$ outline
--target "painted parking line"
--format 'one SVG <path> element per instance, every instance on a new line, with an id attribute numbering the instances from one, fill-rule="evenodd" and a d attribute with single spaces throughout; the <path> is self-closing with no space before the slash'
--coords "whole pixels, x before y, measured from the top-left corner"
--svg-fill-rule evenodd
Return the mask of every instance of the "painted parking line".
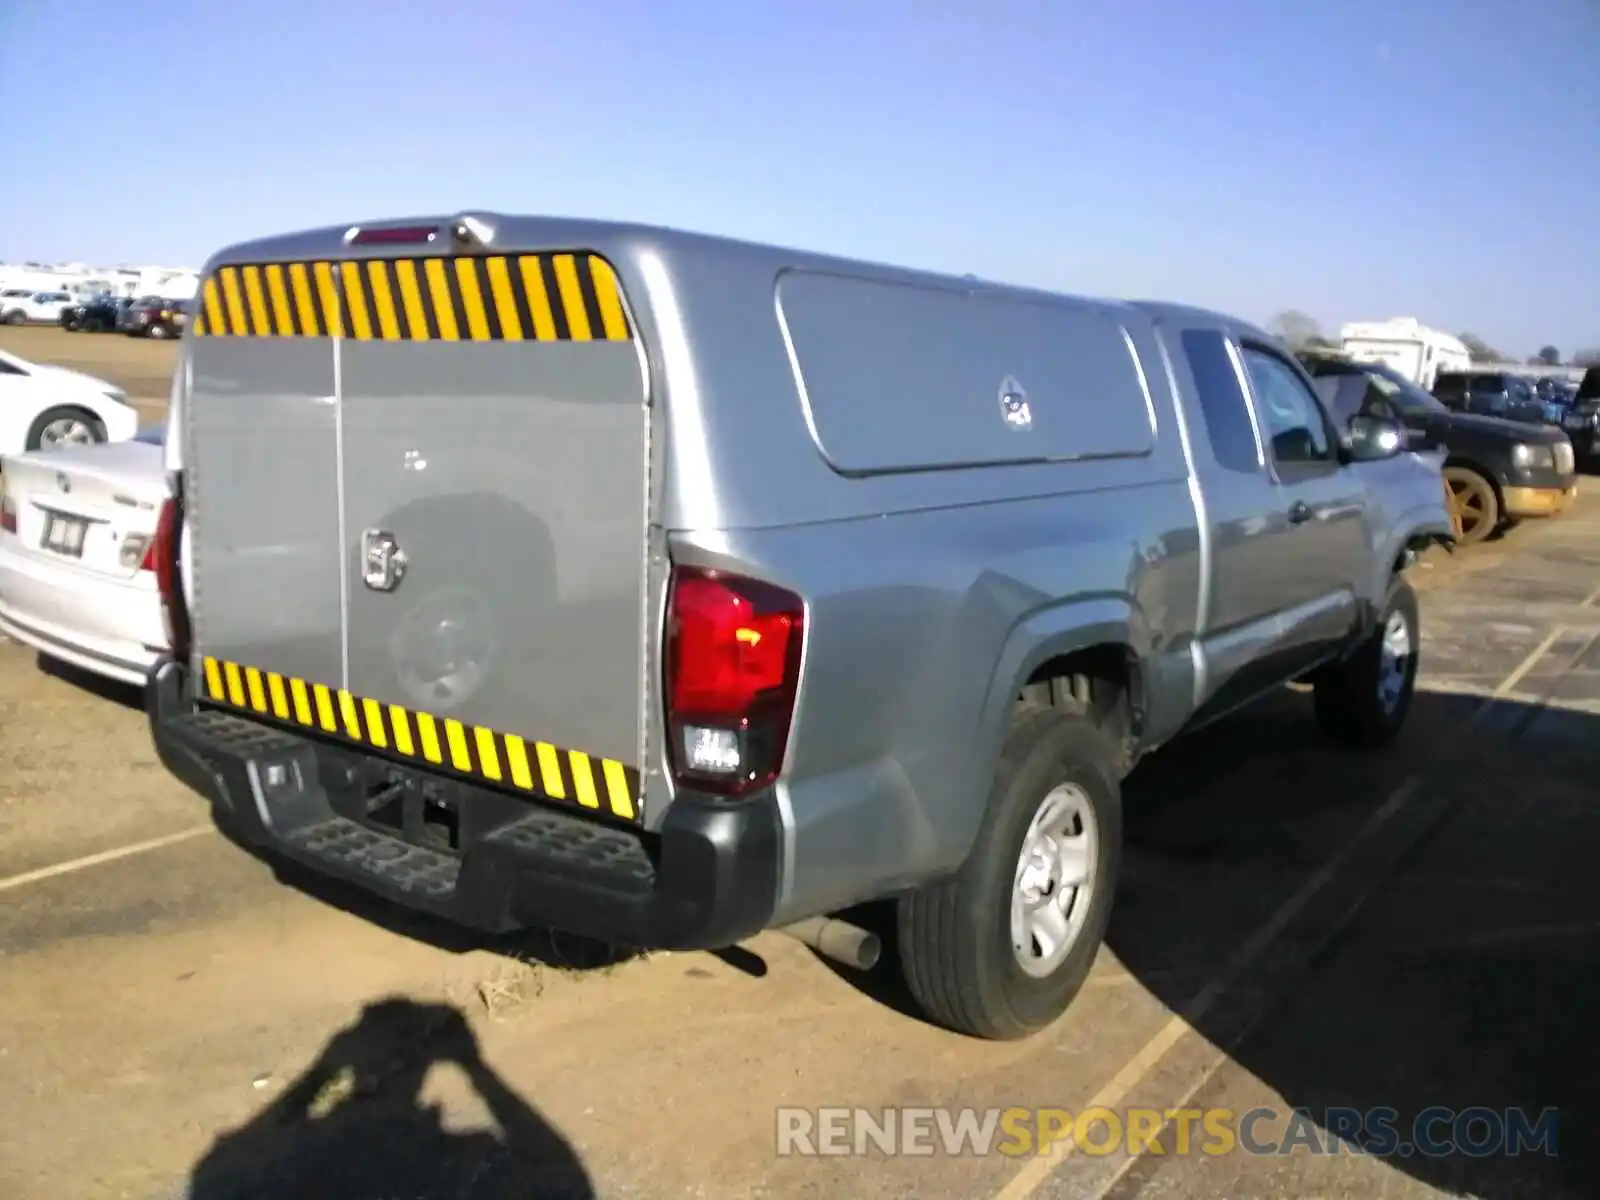
<path id="1" fill-rule="evenodd" d="M 119 847 L 14 875 L 0 880 L 0 893 L 68 874 L 102 865 L 181 843 L 216 832 L 215 826 L 195 826 L 172 834 Z"/>
<path id="2" fill-rule="evenodd" d="M 1417 773 L 1398 785 L 1349 842 L 1327 860 L 1247 941 L 1181 1012 L 1174 1015 L 1081 1109 L 1114 1109 L 1154 1072 L 1166 1055 L 1184 1040 L 1290 926 L 1294 918 L 1331 883 L 1364 845 L 1408 809 L 1418 796 L 1425 777 Z M 995 1194 L 994 1200 L 1025 1200 L 1039 1190 L 1076 1151 L 1076 1138 L 1054 1142 L 1048 1152 L 1028 1159 L 1007 1184 Z M 1552 647 L 1564 629 L 1560 625 L 1530 651 L 1464 721 L 1463 730 L 1476 726 L 1504 704 L 1510 693 Z M 1383 883 L 1381 877 L 1362 891 L 1334 926 L 1310 950 L 1312 957 L 1321 952 L 1353 923 L 1361 908 Z M 1168 1107 L 1182 1107 L 1231 1059 L 1226 1050 L 1216 1056 L 1182 1100 Z M 1142 1153 L 1127 1156 L 1112 1177 L 1091 1195 L 1096 1199 L 1107 1194 L 1142 1157 Z M 1260 1017 L 1250 1020 L 1235 1041 L 1250 1034 Z"/>

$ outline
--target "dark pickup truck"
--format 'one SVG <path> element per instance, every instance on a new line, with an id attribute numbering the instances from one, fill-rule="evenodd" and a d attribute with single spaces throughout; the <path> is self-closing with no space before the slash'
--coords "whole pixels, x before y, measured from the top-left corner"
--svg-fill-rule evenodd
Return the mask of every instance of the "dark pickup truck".
<path id="1" fill-rule="evenodd" d="M 108 295 L 98 295 L 63 310 L 60 317 L 60 325 L 69 331 L 100 332 L 114 332 L 119 326 L 121 316 L 130 302 L 126 299 Z"/>
<path id="2" fill-rule="evenodd" d="M 1600 465 L 1600 365 L 1587 370 L 1574 395 L 1566 405 L 1561 421 L 1561 426 L 1573 444 L 1578 465 L 1586 470 L 1593 470 Z"/>
<path id="3" fill-rule="evenodd" d="M 1399 421 L 1409 430 L 1413 451 L 1443 453 L 1445 478 L 1461 528 L 1461 544 L 1480 542 L 1526 518 L 1552 516 L 1564 511 L 1575 497 L 1577 476 L 1573 440 L 1554 426 L 1453 409 L 1387 366 L 1357 362 L 1335 355 L 1303 354 L 1300 358 L 1338 422 L 1358 413 Z"/>
<path id="4" fill-rule="evenodd" d="M 1476 371 L 1439 372 L 1431 393 L 1448 408 L 1455 412 L 1501 417 L 1520 422 L 1539 423 L 1545 420 L 1544 405 L 1529 381 L 1506 371 Z"/>

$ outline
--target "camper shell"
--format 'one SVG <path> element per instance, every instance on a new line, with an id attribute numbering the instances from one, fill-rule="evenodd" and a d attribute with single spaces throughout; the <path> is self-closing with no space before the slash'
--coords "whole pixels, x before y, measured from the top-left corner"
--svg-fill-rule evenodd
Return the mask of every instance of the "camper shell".
<path id="1" fill-rule="evenodd" d="M 937 885 L 973 859 L 1021 701 L 1092 719 L 1111 756 L 1099 776 L 1118 779 L 1141 754 L 1290 678 L 1333 669 L 1372 642 L 1408 553 L 1451 529 L 1437 469 L 1400 457 L 1363 476 L 1361 446 L 1317 416 L 1338 452 L 1313 469 L 1272 464 L 1274 410 L 1252 389 L 1241 346 L 1276 355 L 1274 339 L 1250 325 L 1199 309 L 1065 296 L 649 227 L 479 213 L 335 227 L 232 246 L 207 264 L 174 390 L 170 446 L 173 656 L 152 674 L 149 712 L 162 761 L 201 792 L 240 840 L 485 930 L 543 923 L 634 945 L 717 946 L 854 903 Z M 1220 426 L 1197 392 L 1196 371 L 1222 366 L 1237 409 Z"/>

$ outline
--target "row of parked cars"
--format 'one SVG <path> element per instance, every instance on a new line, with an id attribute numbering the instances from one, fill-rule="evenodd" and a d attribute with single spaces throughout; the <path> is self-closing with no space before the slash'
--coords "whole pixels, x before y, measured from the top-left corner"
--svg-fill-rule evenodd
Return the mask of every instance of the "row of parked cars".
<path id="1" fill-rule="evenodd" d="M 984 1038 L 1022 1038 L 1052 1023 L 1082 987 L 1108 925 L 1121 856 L 1121 781 L 1143 757 L 1295 681 L 1311 685 L 1313 716 L 1333 743 L 1371 751 L 1398 737 L 1414 693 L 1422 636 L 1406 568 L 1434 541 L 1477 540 L 1524 516 L 1560 510 L 1576 491 L 1573 443 L 1561 428 L 1466 411 L 1380 369 L 1332 356 L 1302 358 L 1249 322 L 1180 305 L 1104 303 L 633 226 L 480 215 L 244 242 L 213 260 L 222 288 L 240 271 L 278 272 L 294 303 L 294 334 L 192 328 L 173 404 L 174 447 L 81 447 L 7 457 L 0 480 L 0 629 L 46 653 L 143 683 L 157 753 L 241 844 L 481 931 L 540 924 L 632 947 L 720 948 L 777 928 L 852 967 L 877 960 L 871 933 L 828 916 L 876 900 L 898 908 L 898 954 L 911 994 L 938 1023 Z M 343 353 L 321 334 L 345 314 L 389 334 Z M 308 281 L 336 271 L 351 295 L 319 293 Z M 462 409 L 493 406 L 498 419 L 462 422 Z"/>
<path id="2" fill-rule="evenodd" d="M 160 296 L 122 297 L 106 294 L 89 297 L 75 296 L 63 291 L 32 291 L 25 289 L 0 290 L 0 325 L 53 324 L 74 332 L 119 332 L 138 337 L 173 338 L 180 336 L 188 321 L 189 301 Z"/>
<path id="3" fill-rule="evenodd" d="M 128 298 L 102 295 L 73 303 L 63 308 L 56 319 L 62 328 L 72 332 L 121 332 L 130 336 L 160 339 L 180 337 L 188 321 L 189 302 L 165 297 L 151 296 Z"/>

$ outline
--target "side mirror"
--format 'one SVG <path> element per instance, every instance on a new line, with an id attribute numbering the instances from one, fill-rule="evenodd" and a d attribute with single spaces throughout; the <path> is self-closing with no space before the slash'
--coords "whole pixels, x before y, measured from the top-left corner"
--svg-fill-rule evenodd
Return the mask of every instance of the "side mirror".
<path id="1" fill-rule="evenodd" d="M 1348 460 L 1353 462 L 1374 461 L 1395 457 L 1406 448 L 1408 441 L 1407 433 L 1399 424 L 1377 417 L 1357 415 L 1350 418 L 1346 428 L 1344 446 Z"/>

